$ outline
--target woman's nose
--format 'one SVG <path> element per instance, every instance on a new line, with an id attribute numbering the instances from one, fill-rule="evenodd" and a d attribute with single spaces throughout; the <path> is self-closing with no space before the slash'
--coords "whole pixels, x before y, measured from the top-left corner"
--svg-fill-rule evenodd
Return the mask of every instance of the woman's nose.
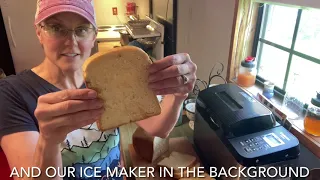
<path id="1" fill-rule="evenodd" d="M 74 32 L 69 32 L 66 37 L 65 44 L 68 45 L 77 45 L 78 43 L 76 35 L 75 36 Z"/>

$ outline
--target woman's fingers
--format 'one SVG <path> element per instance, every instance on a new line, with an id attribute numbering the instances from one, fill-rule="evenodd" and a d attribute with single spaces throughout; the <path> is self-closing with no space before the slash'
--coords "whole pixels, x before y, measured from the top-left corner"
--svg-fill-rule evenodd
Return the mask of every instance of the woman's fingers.
<path id="1" fill-rule="evenodd" d="M 54 104 L 48 105 L 44 105 L 44 107 L 41 107 L 41 105 L 37 111 L 38 115 L 40 115 L 40 117 L 47 116 L 45 117 L 50 117 L 61 116 L 61 115 L 73 113 L 86 110 L 90 110 L 97 109 L 103 107 L 104 103 L 102 100 L 98 99 L 94 99 L 92 100 L 69 100 Z"/>
<path id="2" fill-rule="evenodd" d="M 196 74 L 197 68 L 196 64 L 192 62 L 190 56 L 187 54 L 175 54 L 177 55 L 168 56 L 161 60 L 154 62 L 149 68 L 149 87 L 155 91 L 155 93 L 159 95 L 174 94 L 182 95 L 187 94 L 193 89 L 196 79 Z"/>
<path id="3" fill-rule="evenodd" d="M 89 89 L 69 89 L 67 90 L 63 90 L 58 92 L 50 93 L 47 94 L 39 97 L 38 99 L 38 103 L 54 104 L 57 103 L 69 100 L 86 100 L 93 99 L 97 97 L 97 93 L 93 90 Z"/>
<path id="4" fill-rule="evenodd" d="M 186 61 L 189 60 L 190 60 L 190 56 L 188 54 L 180 53 L 182 54 L 177 54 L 169 56 L 166 57 L 160 60 L 156 61 L 152 64 L 150 65 L 149 69 L 149 73 L 151 73 L 151 74 L 167 68 L 171 66 L 182 64 Z"/>
<path id="5" fill-rule="evenodd" d="M 190 67 L 188 63 L 184 64 L 183 64 L 171 66 L 158 72 L 151 74 L 150 74 L 149 78 L 149 82 L 152 83 L 154 82 L 163 80 L 168 78 L 179 77 L 181 75 L 187 74 L 192 72 Z"/>
<path id="6" fill-rule="evenodd" d="M 56 127 L 61 127 L 68 126 L 73 127 L 76 129 L 77 129 L 92 123 L 101 118 L 102 115 L 104 111 L 104 108 L 98 108 L 100 109 L 81 111 L 82 112 L 73 113 L 65 115 L 58 117 L 55 119 Z"/>
<path id="7" fill-rule="evenodd" d="M 179 78 L 179 76 L 189 74 L 195 74 L 197 67 L 191 60 L 189 55 L 187 54 L 179 54 L 175 55 L 169 56 L 161 60 L 157 61 L 150 66 L 149 71 L 149 82 L 152 83 L 163 80 L 171 78 Z M 193 79 L 195 78 L 190 78 Z"/>
<path id="8" fill-rule="evenodd" d="M 187 78 L 187 82 L 185 82 L 181 75 L 179 76 L 166 79 L 155 82 L 149 84 L 149 87 L 154 90 L 159 90 L 164 89 L 177 87 L 185 85 L 185 83 L 186 83 L 193 82 L 195 77 L 194 75 L 190 74 L 186 74 L 185 77 Z"/>
<path id="9" fill-rule="evenodd" d="M 154 90 L 157 95 L 162 95 L 173 94 L 177 93 L 184 94 L 188 93 L 193 90 L 193 85 L 192 83 L 188 83 L 188 84 L 182 86 L 169 88 L 165 88 L 156 90 Z"/>
<path id="10" fill-rule="evenodd" d="M 103 106 L 103 102 L 97 98 L 97 94 L 95 91 L 88 89 L 79 89 L 75 90 L 65 90 L 57 92 L 44 95 L 39 97 L 37 107 L 34 113 L 36 118 L 38 119 L 39 127 L 42 136 L 46 138 L 46 140 L 51 141 L 54 143 L 60 143 L 65 137 L 69 132 L 87 125 L 91 124 L 101 117 L 104 110 Z"/>

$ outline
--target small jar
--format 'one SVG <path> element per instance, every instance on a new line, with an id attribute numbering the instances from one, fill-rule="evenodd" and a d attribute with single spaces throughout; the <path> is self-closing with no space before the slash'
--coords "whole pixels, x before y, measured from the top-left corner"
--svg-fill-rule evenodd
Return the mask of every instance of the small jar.
<path id="1" fill-rule="evenodd" d="M 238 85 L 244 87 L 250 87 L 254 85 L 255 83 L 257 71 L 256 68 L 255 58 L 253 57 L 247 57 L 246 59 L 242 61 L 240 66 L 238 75 L 237 80 Z"/>
<path id="2" fill-rule="evenodd" d="M 268 81 L 264 82 L 264 85 L 263 94 L 266 98 L 271 99 L 274 95 L 274 85 L 275 87 L 274 83 L 270 82 L 271 81 Z"/>
<path id="3" fill-rule="evenodd" d="M 305 131 L 312 135 L 316 136 L 320 136 L 320 92 L 317 92 L 317 97 L 311 99 L 311 103 L 308 107 L 306 115 L 304 121 L 304 125 Z"/>

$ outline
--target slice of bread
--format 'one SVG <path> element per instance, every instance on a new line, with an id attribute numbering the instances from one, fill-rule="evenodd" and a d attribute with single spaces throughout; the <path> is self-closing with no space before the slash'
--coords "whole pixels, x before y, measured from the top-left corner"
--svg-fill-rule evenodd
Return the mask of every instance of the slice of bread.
<path id="1" fill-rule="evenodd" d="M 190 167 L 194 166 L 197 162 L 197 161 L 196 157 L 191 155 L 178 152 L 174 151 L 168 156 L 170 157 L 166 157 L 160 161 L 158 163 L 159 166 L 170 168 L 174 168 L 173 169 L 175 173 L 180 173 L 180 171 L 181 171 L 179 167 Z"/>
<path id="2" fill-rule="evenodd" d="M 174 172 L 174 178 L 179 179 L 185 177 L 187 177 L 188 176 L 188 172 L 189 173 L 189 177 L 190 177 L 192 173 L 191 171 L 194 171 L 196 173 L 198 172 L 198 168 L 200 165 L 200 164 L 198 161 L 196 164 L 191 167 L 189 167 L 185 168 L 184 168 L 182 173 L 180 169 L 179 172 Z M 189 172 L 187 170 L 187 168 L 188 168 Z"/>
<path id="3" fill-rule="evenodd" d="M 139 48 L 131 46 L 121 47 L 115 48 L 107 52 L 100 52 L 93 55 L 86 60 L 82 67 L 85 83 L 88 88 L 96 90 L 100 99 L 104 100 L 105 111 L 102 115 L 101 119 L 97 121 L 98 128 L 102 131 L 118 127 L 122 125 L 141 120 L 153 116 L 161 114 L 161 108 L 155 93 L 148 87 L 148 66 L 152 63 L 146 53 Z"/>
<path id="4" fill-rule="evenodd" d="M 206 171 L 205 173 L 204 166 L 203 168 L 199 162 L 197 162 L 193 167 L 189 167 L 188 170 L 188 172 L 185 168 L 182 174 L 181 172 L 178 173 L 174 173 L 174 178 L 181 180 L 195 180 L 199 179 L 206 180 L 215 180 L 215 178 L 210 177 L 210 176 Z"/>
<path id="5" fill-rule="evenodd" d="M 215 178 L 211 177 L 210 176 L 208 173 L 204 173 L 203 175 L 202 173 L 200 177 L 189 177 L 177 178 L 180 180 L 215 180 Z"/>

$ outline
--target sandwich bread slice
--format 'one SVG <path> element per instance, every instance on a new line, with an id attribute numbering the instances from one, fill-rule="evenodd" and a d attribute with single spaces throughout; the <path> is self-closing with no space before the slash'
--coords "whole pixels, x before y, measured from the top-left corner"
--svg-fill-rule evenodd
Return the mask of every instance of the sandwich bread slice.
<path id="1" fill-rule="evenodd" d="M 97 125 L 100 131 L 103 131 L 121 126 L 122 125 L 141 120 L 153 116 L 161 114 L 161 108 L 156 95 L 148 86 L 148 68 L 151 63 L 149 57 L 144 51 L 139 48 L 131 46 L 125 46 L 123 47 L 118 47 L 106 52 L 99 52 L 93 55 L 86 60 L 82 67 L 85 83 L 88 88 L 96 90 L 99 98 L 101 98 L 104 102 L 104 106 L 105 110 L 100 120 L 97 121 Z"/>
<path id="2" fill-rule="evenodd" d="M 197 162 L 197 161 L 196 157 L 191 155 L 178 152 L 174 151 L 169 155 L 169 156 L 164 158 L 160 161 L 158 163 L 159 166 L 170 168 L 173 168 L 174 172 L 180 172 L 180 168 L 178 167 L 190 167 L 194 166 Z"/>
<path id="3" fill-rule="evenodd" d="M 216 179 L 212 177 L 211 178 L 209 174 L 205 172 L 205 173 L 202 174 L 201 172 L 201 176 L 197 177 L 189 177 L 177 178 L 180 180 L 214 180 Z"/>

